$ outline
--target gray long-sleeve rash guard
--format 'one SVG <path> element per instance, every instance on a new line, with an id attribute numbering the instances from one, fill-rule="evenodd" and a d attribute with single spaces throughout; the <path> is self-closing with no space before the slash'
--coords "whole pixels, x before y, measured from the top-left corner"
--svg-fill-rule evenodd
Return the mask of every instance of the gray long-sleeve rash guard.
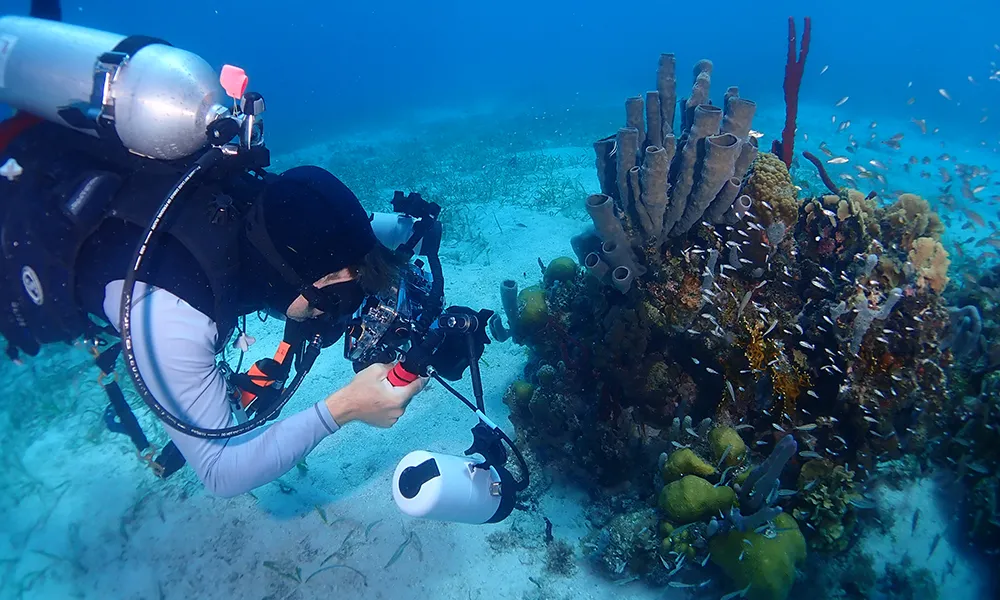
<path id="1" fill-rule="evenodd" d="M 133 297 L 132 334 L 137 366 L 149 390 L 162 406 L 180 419 L 199 427 L 217 429 L 237 424 L 229 408 L 224 379 L 216 364 L 215 353 L 218 331 L 214 321 L 169 291 L 137 282 Z M 322 400 L 309 409 L 243 435 L 225 439 L 205 439 L 189 436 L 164 424 L 168 434 L 210 492 L 223 497 L 235 496 L 272 481 L 289 470 L 309 453 L 326 437 L 339 429 Z M 119 309 L 123 280 L 108 283 L 105 290 L 104 311 L 113 325 L 119 327 Z"/>

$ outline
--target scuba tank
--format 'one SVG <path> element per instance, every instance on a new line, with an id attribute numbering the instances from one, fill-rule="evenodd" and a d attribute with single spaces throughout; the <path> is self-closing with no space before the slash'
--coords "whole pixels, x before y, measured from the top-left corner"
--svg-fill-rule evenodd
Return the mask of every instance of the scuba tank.
<path id="1" fill-rule="evenodd" d="M 124 36 L 54 21 L 26 17 L 0 16 L 0 102 L 50 121 L 96 136 L 116 138 L 133 153 L 154 159 L 173 160 L 189 156 L 208 145 L 208 126 L 231 112 L 223 104 L 226 96 L 219 82 L 219 76 L 206 61 L 194 54 L 153 38 Z"/>

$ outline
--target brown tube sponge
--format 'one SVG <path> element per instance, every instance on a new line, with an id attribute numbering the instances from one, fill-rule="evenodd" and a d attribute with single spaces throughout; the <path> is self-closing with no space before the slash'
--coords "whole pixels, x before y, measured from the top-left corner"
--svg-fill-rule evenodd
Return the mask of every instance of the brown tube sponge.
<path id="1" fill-rule="evenodd" d="M 628 267 L 634 277 L 641 277 L 647 272 L 647 268 L 635 262 L 635 258 L 630 247 L 626 245 L 611 241 L 602 243 L 601 254 L 602 257 L 612 269 L 623 266 Z"/>
<path id="2" fill-rule="evenodd" d="M 591 252 L 584 258 L 584 265 L 590 274 L 602 281 L 606 278 L 610 270 L 609 265 L 595 252 Z"/>
<path id="3" fill-rule="evenodd" d="M 674 120 L 676 109 L 676 59 L 674 54 L 660 54 L 657 72 L 657 93 L 659 97 L 659 102 L 661 118 L 661 128 L 663 138 L 674 132 Z"/>
<path id="4" fill-rule="evenodd" d="M 578 260 L 582 265 L 585 261 L 585 257 L 590 253 L 599 251 L 602 241 L 595 230 L 592 226 L 588 226 L 585 230 L 578 234 L 571 237 L 570 242 L 572 248 Z"/>
<path id="5" fill-rule="evenodd" d="M 630 169 L 636 166 L 636 162 L 639 145 L 639 130 L 632 128 L 620 128 L 617 135 L 617 148 L 615 154 L 617 162 L 616 169 L 618 196 L 618 207 L 627 213 L 631 210 L 629 203 L 629 194 L 628 173 Z"/>
<path id="6" fill-rule="evenodd" d="M 720 128 L 721 133 L 732 133 L 742 141 L 748 137 L 754 115 L 756 108 L 756 104 L 752 101 L 736 97 L 728 97 L 725 106 L 723 120 Z"/>
<path id="7" fill-rule="evenodd" d="M 603 258 L 609 265 L 612 269 L 621 266 L 626 266 L 631 267 L 634 263 L 630 250 L 625 245 L 612 241 L 607 241 L 602 244 L 601 254 Z"/>
<path id="8" fill-rule="evenodd" d="M 614 197 L 617 193 L 616 160 L 613 153 L 616 149 L 616 136 L 608 136 L 594 143 L 593 145 L 596 157 L 596 166 L 601 193 Z"/>
<path id="9" fill-rule="evenodd" d="M 519 338 L 517 329 L 518 317 L 518 301 L 517 303 L 518 286 L 515 280 L 504 280 L 500 285 L 501 306 L 507 319 L 509 330 L 516 342 Z"/>
<path id="10" fill-rule="evenodd" d="M 738 197 L 727 212 L 724 218 L 724 222 L 729 225 L 734 225 L 744 218 L 746 212 L 752 207 L 752 198 L 748 195 L 745 194 Z"/>
<path id="11" fill-rule="evenodd" d="M 634 275 L 631 269 L 625 266 L 620 266 L 613 269 L 611 278 L 613 287 L 623 294 L 628 293 L 633 281 Z"/>
<path id="12" fill-rule="evenodd" d="M 666 152 L 663 147 L 650 146 L 646 150 L 641 172 L 641 184 L 642 192 L 641 201 L 636 207 L 640 225 L 647 240 L 657 237 L 661 234 L 664 214 L 667 206 L 667 177 L 669 162 Z"/>
<path id="13" fill-rule="evenodd" d="M 734 165 L 740 148 L 740 139 L 731 132 L 705 137 L 705 152 L 700 164 L 698 177 L 681 218 L 669 234 L 675 236 L 687 233 L 693 225 L 699 221 L 728 180 L 733 176 Z"/>
<path id="14" fill-rule="evenodd" d="M 588 197 L 586 201 L 586 209 L 593 222 L 598 235 L 604 243 L 611 242 L 618 244 L 624 244 L 626 239 L 625 233 L 621 223 L 615 214 L 613 198 L 604 194 L 595 194 Z"/>
<path id="15" fill-rule="evenodd" d="M 735 201 L 739 192 L 742 180 L 738 177 L 732 177 L 726 181 L 722 189 L 716 196 L 710 205 L 704 216 L 706 220 L 713 224 L 717 224 L 723 222 L 723 218 Z"/>
<path id="16" fill-rule="evenodd" d="M 639 96 L 631 97 L 626 100 L 626 127 L 635 129 L 641 132 L 645 132 L 644 119 L 644 112 L 643 99 Z"/>
<path id="17" fill-rule="evenodd" d="M 756 140 L 750 138 L 750 140 L 743 142 L 740 153 L 735 163 L 734 170 L 734 174 L 739 177 L 743 177 L 747 172 L 757 157 L 759 152 L 755 144 Z"/>
<path id="18" fill-rule="evenodd" d="M 631 210 L 630 215 L 637 219 L 637 210 L 641 208 L 640 169 L 638 166 L 634 166 L 628 171 L 629 193 L 629 207 Z"/>
<path id="19" fill-rule="evenodd" d="M 736 86 L 730 86 L 725 93 L 723 106 L 726 107 L 728 103 L 730 98 L 739 98 L 739 88 Z"/>
<path id="20" fill-rule="evenodd" d="M 704 138 L 718 133 L 722 117 L 722 109 L 711 105 L 703 104 L 696 107 L 692 124 L 682 140 L 682 145 L 673 162 L 671 178 L 673 182 L 673 187 L 670 192 L 670 200 L 663 226 L 663 233 L 670 232 L 686 211 L 687 200 L 693 186 L 699 143 Z M 667 239 L 664 234 L 660 239 Z"/>
<path id="21" fill-rule="evenodd" d="M 661 146 L 663 139 L 659 99 L 658 93 L 654 91 L 647 91 L 645 108 L 646 110 L 646 139 L 645 144 L 648 146 Z"/>
<path id="22" fill-rule="evenodd" d="M 710 103 L 710 97 L 711 75 L 713 68 L 713 64 L 710 60 L 704 59 L 697 62 L 693 70 L 694 78 L 694 83 L 692 87 L 692 92 L 685 102 L 683 126 L 685 130 L 693 122 L 694 112 L 699 105 Z"/>

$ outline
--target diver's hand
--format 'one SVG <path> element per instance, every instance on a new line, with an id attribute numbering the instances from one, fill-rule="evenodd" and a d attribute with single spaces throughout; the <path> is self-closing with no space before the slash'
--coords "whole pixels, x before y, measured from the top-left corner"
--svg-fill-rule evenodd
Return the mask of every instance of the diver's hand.
<path id="1" fill-rule="evenodd" d="M 387 380 L 387 376 L 393 365 L 389 364 L 372 364 L 358 373 L 349 384 L 329 396 L 325 402 L 327 407 L 337 424 L 342 426 L 351 421 L 358 420 L 377 427 L 387 428 L 392 426 L 403 414 L 411 398 L 422 390 L 427 382 L 427 378 L 420 378 L 403 387 L 393 387 Z"/>

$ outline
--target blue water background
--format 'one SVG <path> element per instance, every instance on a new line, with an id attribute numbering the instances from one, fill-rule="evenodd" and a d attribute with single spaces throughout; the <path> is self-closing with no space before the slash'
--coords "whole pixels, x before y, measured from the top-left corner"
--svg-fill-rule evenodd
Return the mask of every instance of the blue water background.
<path id="1" fill-rule="evenodd" d="M 324 2 L 296 0 L 265 2 L 79 0 L 64 3 L 65 21 L 116 32 L 153 34 L 201 55 L 217 68 L 228 62 L 247 68 L 252 87 L 268 100 L 268 131 L 271 148 L 278 153 L 344 133 L 404 123 L 419 111 L 484 110 L 499 106 L 551 116 L 554 128 L 594 109 L 617 126 L 622 98 L 653 88 L 656 58 L 660 52 L 677 52 L 680 96 L 687 84 L 682 74 L 697 60 L 706 56 L 716 63 L 716 86 L 739 85 L 743 95 L 768 106 L 780 106 L 788 16 L 795 15 L 800 33 L 804 14 L 813 18 L 813 39 L 801 101 L 832 106 L 842 96 L 852 97 L 839 116 L 862 122 L 883 117 L 924 118 L 953 137 L 995 143 L 1000 132 L 1000 114 L 981 125 L 984 108 L 1000 106 L 1000 81 L 989 81 L 990 61 L 998 61 L 1000 3 L 968 0 L 937 2 L 900 0 L 803 2 L 799 1 L 682 3 L 659 1 L 641 3 L 547 0 L 480 3 L 439 0 L 428 2 Z M 4 11 L 27 13 L 27 0 L 4 0 Z M 947 101 L 936 92 L 946 88 L 955 101 Z M 910 108 L 905 103 L 911 95 L 921 100 Z"/>

